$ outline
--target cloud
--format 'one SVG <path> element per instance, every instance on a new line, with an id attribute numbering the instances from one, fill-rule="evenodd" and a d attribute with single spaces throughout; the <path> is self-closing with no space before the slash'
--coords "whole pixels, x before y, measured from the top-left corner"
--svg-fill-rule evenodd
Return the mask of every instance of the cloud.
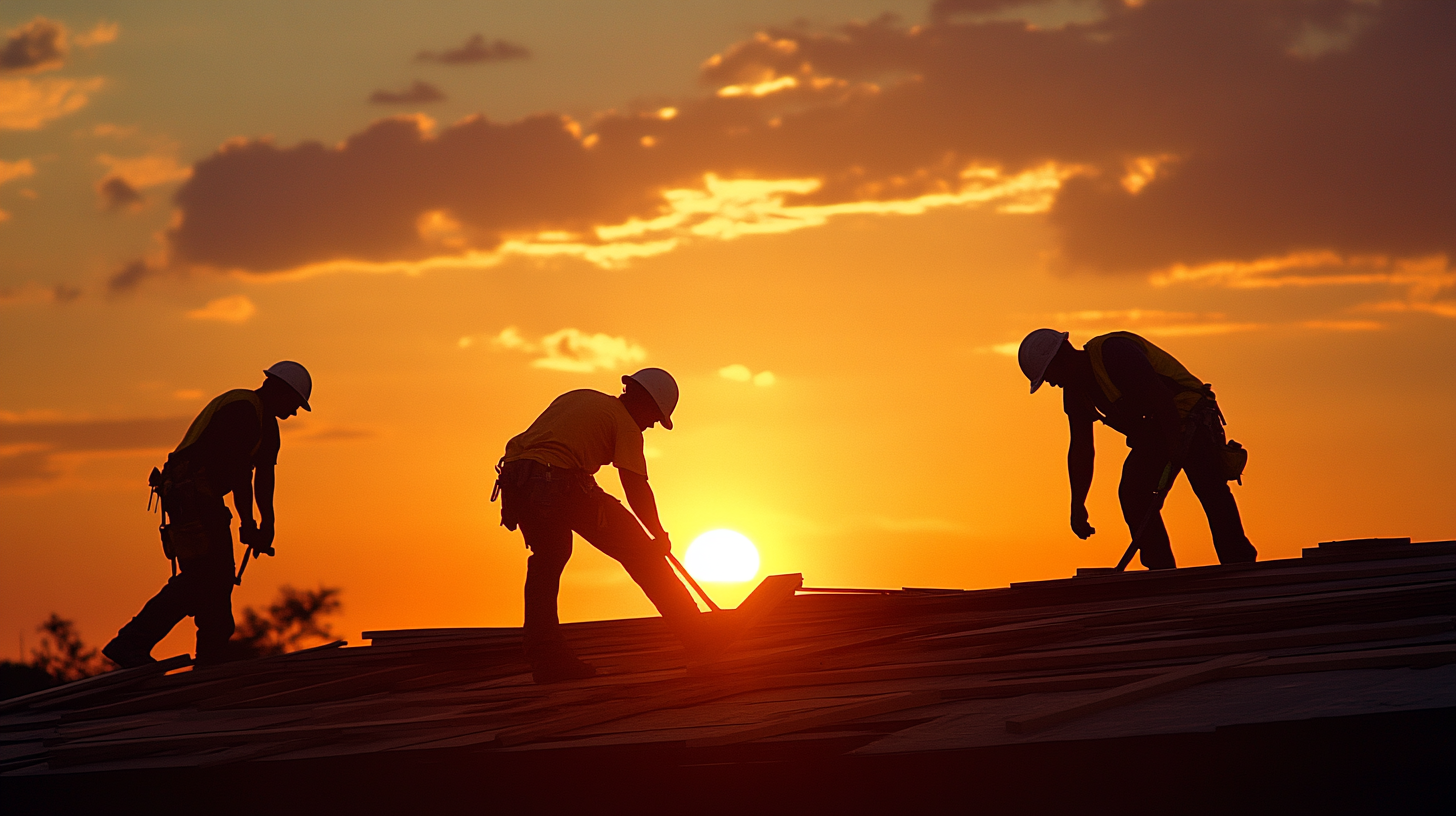
<path id="1" fill-rule="evenodd" d="M 124 452 L 163 451 L 175 445 L 187 427 L 188 417 L 99 421 L 72 421 L 34 420 L 8 415 L 0 417 L 0 486 L 22 486 L 30 484 L 54 482 L 64 474 L 63 462 L 72 462 L 106 454 Z"/>
<path id="2" fill-rule="evenodd" d="M 67 304 L 81 297 L 81 290 L 71 284 L 61 283 L 45 285 L 31 282 L 20 286 L 10 287 L 0 287 L 0 306 L 42 303 Z"/>
<path id="3" fill-rule="evenodd" d="M 0 72 L 36 72 L 62 67 L 67 53 L 67 31 L 62 24 L 38 17 L 27 24 L 9 32 L 6 43 L 0 50 Z"/>
<path id="4" fill-rule="evenodd" d="M 493 345 L 502 349 L 542 355 L 530 363 L 534 367 L 552 370 L 585 373 L 600 370 L 615 370 L 641 362 L 648 355 L 643 347 L 625 338 L 600 333 L 588 334 L 574 328 L 564 328 L 543 337 L 537 342 L 526 340 L 515 327 L 507 327 L 490 340 Z M 473 345 L 473 338 L 461 338 L 460 347 L 467 348 Z"/>
<path id="5" fill-rule="evenodd" d="M 139 190 L 191 177 L 191 168 L 180 164 L 172 153 L 157 153 L 128 157 L 117 157 L 104 153 L 97 156 L 97 161 L 108 168 L 108 174 L 97 184 L 97 192 L 101 199 L 103 208 L 112 211 L 138 208 L 144 199 Z"/>
<path id="6" fill-rule="evenodd" d="M 132 186 L 139 189 L 187 179 L 192 175 L 191 167 L 181 165 L 173 152 L 160 152 L 128 157 L 118 157 L 103 153 L 97 156 L 97 162 L 107 167 L 110 175 L 120 177 Z"/>
<path id="7" fill-rule="evenodd" d="M 76 45 L 86 48 L 90 48 L 99 45 L 113 42 L 119 37 L 119 23 L 100 22 L 91 31 L 76 35 L 73 39 Z"/>
<path id="8" fill-rule="evenodd" d="M 442 101 L 447 98 L 435 85 L 416 79 L 409 88 L 398 92 L 382 90 L 376 90 L 370 96 L 368 101 L 373 104 L 396 105 L 414 105 Z"/>
<path id="9" fill-rule="evenodd" d="M 474 34 L 460 47 L 439 52 L 421 51 L 415 57 L 415 62 L 433 62 L 450 65 L 476 64 L 530 58 L 530 51 L 523 46 L 506 40 L 498 39 L 488 43 L 481 34 Z"/>
<path id="10" fill-rule="evenodd" d="M 1359 332 L 1378 331 L 1386 328 L 1385 324 L 1371 320 L 1307 320 L 1300 324 L 1303 328 L 1321 331 L 1350 332 Z"/>
<path id="11" fill-rule="evenodd" d="M 150 266 L 145 260 L 137 259 L 126 264 L 109 277 L 107 283 L 107 291 L 113 295 L 122 294 L 134 290 L 147 278 L 157 274 L 157 270 Z"/>
<path id="12" fill-rule="evenodd" d="M 194 320 L 210 321 L 240 324 L 247 322 L 256 312 L 256 305 L 246 295 L 233 295 L 211 300 L 201 308 L 189 310 L 185 313 L 187 318 Z"/>
<path id="13" fill-rule="evenodd" d="M 1094 5 L 1098 15 L 1047 27 L 1004 20 L 1029 4 L 946 3 L 923 25 L 906 27 L 886 19 L 823 31 L 772 27 L 711 57 L 702 67 L 703 93 L 662 107 L 609 111 L 584 124 L 548 114 L 502 124 L 475 117 L 439 130 L 420 116 L 376 121 L 338 146 L 237 139 L 203 160 L 177 195 L 181 221 L 168 235 L 173 257 L 186 264 L 260 272 L 422 269 L 438 264 L 487 266 L 509 256 L 574 257 L 609 266 L 671 251 L 688 243 L 811 228 L 843 215 L 914 214 L 938 207 L 988 206 L 1009 214 L 1047 213 L 1066 267 L 1141 274 L 1315 253 L 1403 260 L 1452 254 L 1456 236 L 1456 107 L 1432 102 L 1456 97 L 1456 4 L 1398 0 L 1373 5 L 1356 0 L 1231 2 L 1151 1 Z"/>
<path id="14" fill-rule="evenodd" d="M 134 209 L 142 203 L 143 197 L 136 189 L 123 178 L 119 176 L 112 175 L 104 178 L 97 186 L 97 193 L 101 199 L 103 208 L 109 211 L 117 211 L 125 209 Z"/>
<path id="15" fill-rule="evenodd" d="M 18 161 L 12 162 L 0 160 L 0 185 L 19 178 L 25 178 L 35 174 L 34 164 L 28 159 L 22 159 Z"/>
<path id="16" fill-rule="evenodd" d="M 0 79 L 0 130 L 35 130 L 52 120 L 73 113 L 88 104 L 91 95 L 104 86 L 106 80 L 96 77 L 80 79 L 60 78 L 33 79 L 29 78 Z"/>
<path id="17" fill-rule="evenodd" d="M 110 452 L 165 450 L 175 445 L 187 427 L 190 418 L 176 417 L 169 418 L 89 421 L 32 420 L 8 415 L 0 417 L 0 484 L 53 480 L 61 475 L 56 456 L 83 457 Z"/>
<path id="18" fill-rule="evenodd" d="M 766 387 L 774 385 L 778 379 L 772 372 L 766 370 L 755 374 L 747 366 L 740 364 L 730 364 L 719 369 L 718 373 L 720 377 L 736 382 L 746 383 L 750 382 L 757 386 Z"/>

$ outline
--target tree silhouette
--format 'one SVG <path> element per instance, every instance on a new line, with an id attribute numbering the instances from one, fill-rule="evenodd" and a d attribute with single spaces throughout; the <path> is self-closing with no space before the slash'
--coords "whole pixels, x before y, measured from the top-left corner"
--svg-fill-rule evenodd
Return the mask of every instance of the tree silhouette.
<path id="1" fill-rule="evenodd" d="M 330 641 L 335 637 L 330 625 L 320 619 L 341 610 L 340 588 L 320 586 L 317 590 L 298 590 L 288 584 L 280 588 L 278 598 L 261 613 L 252 607 L 247 607 L 242 610 L 236 631 L 230 645 L 235 659 L 277 655 L 309 645 L 311 641 Z"/>
<path id="2" fill-rule="evenodd" d="M 74 622 L 53 612 L 37 629 L 43 634 L 39 647 L 32 650 L 31 666 L 49 674 L 59 683 L 66 683 L 101 673 L 108 668 L 97 649 L 87 648 L 76 630 Z"/>

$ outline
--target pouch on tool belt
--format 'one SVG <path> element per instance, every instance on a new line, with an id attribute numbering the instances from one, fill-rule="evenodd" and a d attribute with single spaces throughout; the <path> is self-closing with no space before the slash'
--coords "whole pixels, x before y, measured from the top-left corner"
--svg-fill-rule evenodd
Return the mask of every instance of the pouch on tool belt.
<path id="1" fill-rule="evenodd" d="M 1225 480 L 1237 480 L 1239 484 L 1242 484 L 1241 476 L 1247 464 L 1248 458 L 1248 451 L 1238 442 L 1229 439 L 1226 445 L 1219 449 L 1220 457 L 1223 467 Z"/>
<path id="2" fill-rule="evenodd" d="M 185 523 L 172 522 L 161 526 L 161 535 L 164 554 L 169 559 L 195 559 L 205 554 L 209 549 L 209 542 L 205 527 L 200 521 L 194 521 Z"/>

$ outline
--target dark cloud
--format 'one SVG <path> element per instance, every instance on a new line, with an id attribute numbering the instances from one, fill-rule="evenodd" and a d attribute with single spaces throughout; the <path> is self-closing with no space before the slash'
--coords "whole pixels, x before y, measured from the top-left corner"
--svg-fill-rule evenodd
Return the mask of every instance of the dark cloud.
<path id="1" fill-rule="evenodd" d="M 53 455 L 67 453 L 94 453 L 125 450 L 154 450 L 171 448 L 179 441 L 189 422 L 188 418 L 174 418 L 96 421 L 46 422 L 22 422 L 0 421 L 0 484 L 53 479 L 60 475 L 53 459 Z M 8 455 L 4 452 L 8 447 L 12 451 Z"/>
<path id="2" fill-rule="evenodd" d="M 399 91 L 376 90 L 369 96 L 369 102 L 376 104 L 395 105 L 412 105 L 443 101 L 446 97 L 436 86 L 416 79 L 409 88 Z"/>
<path id="3" fill-rule="evenodd" d="M 0 446 L 37 445 L 53 452 L 135 450 L 171 447 L 179 441 L 191 418 L 172 417 L 170 418 L 94 421 L 18 422 L 0 421 Z"/>
<path id="4" fill-rule="evenodd" d="M 109 211 L 116 211 L 139 206 L 143 200 L 143 196 L 133 186 L 120 176 L 112 175 L 103 179 L 97 186 L 97 191 L 101 199 L 103 208 Z"/>
<path id="5" fill-rule="evenodd" d="M 144 260 L 139 259 L 128 263 L 110 276 L 107 282 L 107 288 L 109 293 L 114 295 L 129 292 L 135 289 L 147 278 L 155 274 L 155 270 L 150 267 Z"/>
<path id="6" fill-rule="evenodd" d="M 794 200 L 817 203 L 899 199 L 960 189 L 963 170 L 973 162 L 1019 172 L 1051 162 L 1078 170 L 1057 194 L 1050 213 L 1069 265 L 1115 271 L 1143 271 L 1171 264 L 1269 256 L 1304 249 L 1410 256 L 1456 251 L 1456 167 L 1456 3 L 1392 0 L 1377 6 L 1355 0 L 1151 0 L 1135 7 L 1109 1 L 1102 19 L 1052 28 L 1009 22 L 965 22 L 951 12 L 1005 9 L 999 2 L 945 3 L 929 25 L 906 28 L 887 18 L 816 35 L 801 28 L 770 29 L 706 62 L 701 79 L 715 92 L 675 104 L 672 115 L 613 111 L 590 124 L 588 139 L 563 117 L 538 116 L 505 125 L 472 118 L 435 133 L 409 117 L 381 120 L 337 146 L 235 140 L 201 162 L 176 197 L 182 222 L 168 234 L 174 256 L 185 262 L 262 272 L 333 260 L 411 260 L 439 253 L 421 219 L 439 212 L 453 228 L 451 248 L 491 249 L 509 235 L 549 229 L 575 231 L 661 213 L 667 187 L 701 186 L 703 176 L 820 179 L 823 186 Z"/>
<path id="7" fill-rule="evenodd" d="M 78 299 L 82 293 L 78 287 L 64 283 L 57 283 L 51 289 L 51 294 L 54 302 L 60 304 L 69 303 Z"/>
<path id="8" fill-rule="evenodd" d="M 53 465 L 47 452 L 36 450 L 27 450 L 9 455 L 0 454 L 0 485 L 11 483 L 32 481 L 49 481 L 60 475 Z"/>
<path id="9" fill-rule="evenodd" d="M 415 58 L 415 62 L 433 62 L 450 65 L 476 64 L 530 58 L 530 51 L 522 45 L 502 39 L 487 42 L 482 34 L 474 34 L 460 47 L 439 52 L 429 51 L 420 51 Z"/>
<path id="10" fill-rule="evenodd" d="M 60 67 L 64 62 L 67 52 L 65 28 L 62 24 L 38 17 L 25 25 L 10 32 L 4 47 L 0 49 L 0 72 L 14 72 L 37 71 Z"/>

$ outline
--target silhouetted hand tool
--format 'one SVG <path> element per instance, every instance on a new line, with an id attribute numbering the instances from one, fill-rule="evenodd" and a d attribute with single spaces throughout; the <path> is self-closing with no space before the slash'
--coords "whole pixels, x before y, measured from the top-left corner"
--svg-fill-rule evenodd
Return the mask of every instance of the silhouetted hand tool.
<path id="1" fill-rule="evenodd" d="M 673 566 L 682 577 L 702 599 L 712 611 L 721 611 L 721 609 L 706 593 L 675 556 L 669 550 L 667 557 Z"/>
<path id="2" fill-rule="evenodd" d="M 1144 532 L 1149 523 L 1161 510 L 1171 486 L 1173 479 L 1178 471 L 1171 461 L 1166 464 L 1154 493 L 1153 499 L 1133 535 L 1128 547 L 1112 572 L 1123 572 L 1140 546 L 1139 543 Z"/>

